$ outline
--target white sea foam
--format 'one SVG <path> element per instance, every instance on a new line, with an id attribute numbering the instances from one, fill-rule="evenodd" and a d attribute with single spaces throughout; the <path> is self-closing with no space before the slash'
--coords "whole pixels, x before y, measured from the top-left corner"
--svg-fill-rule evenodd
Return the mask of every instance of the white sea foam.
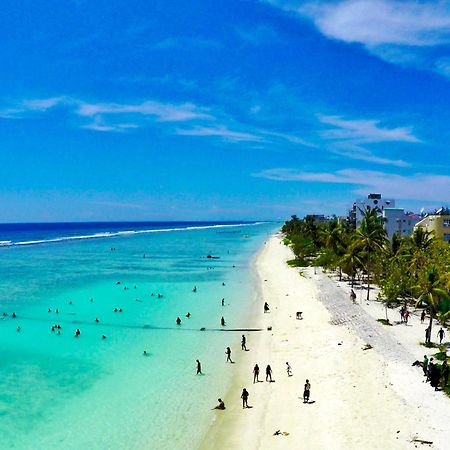
<path id="1" fill-rule="evenodd" d="M 66 241 L 81 240 L 107 238 L 125 236 L 140 234 L 168 232 L 193 231 L 199 230 L 225 228 L 240 227 L 260 225 L 268 222 L 255 222 L 253 223 L 223 224 L 199 226 L 193 226 L 172 228 L 158 229 L 132 230 L 128 230 L 113 232 L 104 232 L 87 235 L 65 236 L 48 239 L 24 241 L 12 242 L 14 241 L 0 241 L 0 246 L 24 246 L 44 244 L 64 242 Z"/>

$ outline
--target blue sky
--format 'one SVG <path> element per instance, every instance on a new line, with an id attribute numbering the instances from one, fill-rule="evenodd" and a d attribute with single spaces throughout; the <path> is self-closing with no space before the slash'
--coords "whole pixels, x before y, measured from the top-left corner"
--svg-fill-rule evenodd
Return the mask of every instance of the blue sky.
<path id="1" fill-rule="evenodd" d="M 102 1 L 4 0 L 0 20 L 0 221 L 208 219 L 285 219 L 292 214 L 319 213 L 344 214 L 354 199 L 373 191 L 397 199 L 397 205 L 418 211 L 450 203 L 450 4 L 443 1 L 348 0 L 344 1 L 220 1 Z"/>

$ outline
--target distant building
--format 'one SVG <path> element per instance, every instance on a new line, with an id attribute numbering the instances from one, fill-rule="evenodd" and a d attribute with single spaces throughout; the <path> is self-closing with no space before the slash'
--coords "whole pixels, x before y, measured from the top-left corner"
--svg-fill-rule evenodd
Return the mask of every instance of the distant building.
<path id="1" fill-rule="evenodd" d="M 378 208 L 380 216 L 382 215 L 384 208 L 395 208 L 395 200 L 391 199 L 383 199 L 381 194 L 372 194 L 374 193 L 368 195 L 366 199 L 357 200 L 353 203 L 352 207 L 349 212 L 349 222 L 357 229 L 360 225 L 361 221 L 363 218 L 363 212 L 368 208 L 373 209 Z"/>
<path id="2" fill-rule="evenodd" d="M 414 227 L 421 219 L 419 215 L 407 212 L 405 213 L 404 209 L 402 208 L 385 207 L 382 211 L 382 216 L 384 220 L 383 225 L 386 231 L 387 236 L 391 240 L 394 234 L 397 234 L 400 238 L 403 237 L 409 236 L 413 233 Z"/>
<path id="3" fill-rule="evenodd" d="M 414 226 L 416 227 L 414 228 L 421 227 L 431 232 L 433 230 L 435 237 L 442 239 L 450 243 L 450 210 L 447 208 L 441 208 L 433 214 L 428 214 Z"/>

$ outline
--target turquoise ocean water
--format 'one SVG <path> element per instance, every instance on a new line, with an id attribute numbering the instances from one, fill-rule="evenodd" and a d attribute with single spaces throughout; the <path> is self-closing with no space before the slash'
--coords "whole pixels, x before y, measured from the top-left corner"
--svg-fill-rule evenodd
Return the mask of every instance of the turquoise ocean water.
<path id="1" fill-rule="evenodd" d="M 241 332 L 220 332 L 220 319 L 223 315 L 229 328 L 247 327 L 249 306 L 256 293 L 252 278 L 251 259 L 278 225 L 272 223 L 240 226 L 214 227 L 173 231 L 157 232 L 132 234 L 121 231 L 116 235 L 112 226 L 102 238 L 101 224 L 94 232 L 99 238 L 59 240 L 61 236 L 91 235 L 93 230 L 59 230 L 33 232 L 22 230 L 0 232 L 0 329 L 0 448 L 31 449 L 196 449 L 214 417 L 211 408 L 228 388 L 232 372 L 225 362 L 225 346 L 238 351 Z M 196 358 L 202 362 L 204 376 L 195 376 Z M 49 241 L 28 245 L 9 245 L 14 242 Z M 55 325 L 61 325 L 61 334 L 50 330 Z M 218 255 L 221 259 L 207 259 L 206 255 Z M 77 327 L 82 332 L 78 338 L 73 337 Z M 183 320 L 180 327 L 175 322 L 178 315 Z"/>

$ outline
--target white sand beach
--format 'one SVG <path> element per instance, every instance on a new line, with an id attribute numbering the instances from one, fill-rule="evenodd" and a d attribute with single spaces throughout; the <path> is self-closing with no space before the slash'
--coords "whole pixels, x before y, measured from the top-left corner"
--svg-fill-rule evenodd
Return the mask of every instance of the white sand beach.
<path id="1" fill-rule="evenodd" d="M 376 322 L 376 318 L 384 318 L 384 308 L 375 302 L 352 304 L 348 297 L 349 288 L 346 283 L 338 283 L 320 272 L 316 273 L 310 268 L 300 270 L 288 267 L 284 261 L 293 258 L 290 249 L 283 245 L 279 234 L 268 241 L 255 263 L 261 285 L 261 297 L 256 300 L 254 323 L 249 325 L 273 330 L 247 334 L 247 352 L 233 348 L 235 363 L 226 368 L 235 372 L 232 390 L 222 396 L 226 405 L 226 411 L 216 411 L 216 420 L 203 444 L 201 449 L 365 449 L 450 448 L 450 400 L 441 392 L 435 392 L 424 380 L 421 369 L 410 365 L 413 361 L 433 352 L 417 345 L 423 338 L 423 326 L 415 315 L 410 325 L 387 327 Z M 310 403 L 304 404 L 302 398 L 304 382 L 308 378 L 311 384 Z M 248 389 L 250 409 L 243 409 L 239 398 L 243 387 Z M 252 370 L 256 362 L 261 368 L 260 383 L 253 384 Z M 272 365 L 274 383 L 264 382 L 266 364 Z M 290 363 L 294 373 L 289 378 L 286 371 L 286 362 Z M 270 312 L 264 315 L 263 308 L 264 301 L 269 302 Z M 302 311 L 303 320 L 296 320 L 296 311 Z M 431 446 L 413 440 L 433 441 Z M 391 320 L 399 316 L 390 310 Z M 365 344 L 370 344 L 372 348 L 364 351 Z M 281 434 L 273 435 L 279 429 Z"/>

